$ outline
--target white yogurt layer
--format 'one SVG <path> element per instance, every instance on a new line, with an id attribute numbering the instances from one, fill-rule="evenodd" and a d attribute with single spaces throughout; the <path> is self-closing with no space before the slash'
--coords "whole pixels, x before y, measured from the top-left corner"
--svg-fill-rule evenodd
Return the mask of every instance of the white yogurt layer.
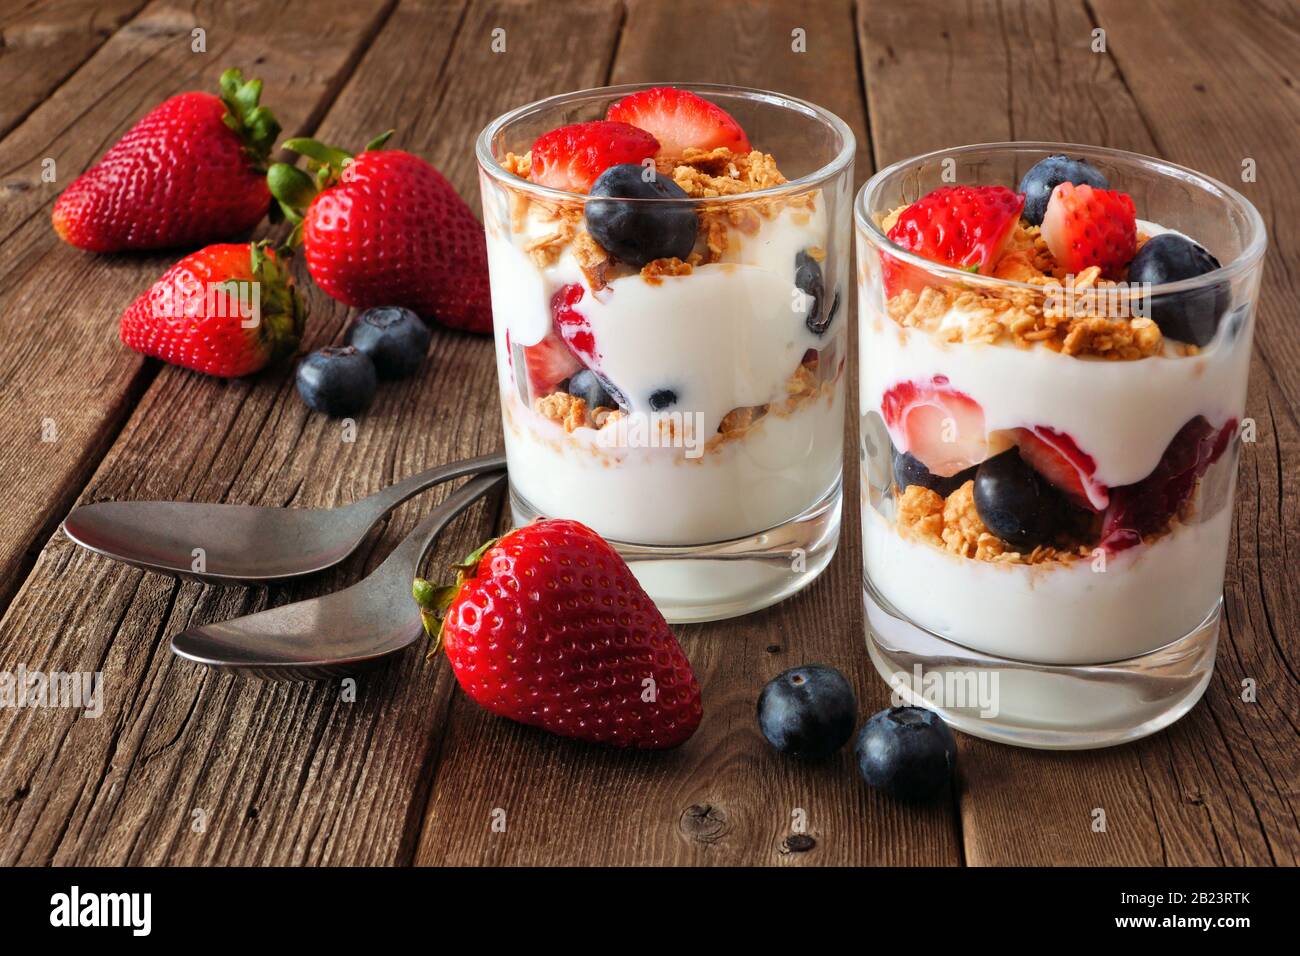
<path id="1" fill-rule="evenodd" d="M 518 347 L 537 343 L 552 329 L 551 299 L 563 285 L 580 284 L 585 292 L 574 308 L 588 322 L 596 343 L 592 366 L 623 393 L 633 413 L 651 414 L 650 395 L 670 389 L 678 399 L 667 410 L 698 424 L 699 442 L 713 436 L 728 411 L 784 401 L 787 383 L 810 348 L 830 355 L 832 371 L 846 356 L 847 309 L 843 305 L 825 335 L 818 337 L 805 326 L 811 299 L 794 285 L 797 253 L 816 246 L 837 262 L 847 262 L 846 239 L 833 249 L 822 196 L 813 211 L 787 208 L 762 222 L 754 236 L 733 228 L 722 262 L 697 266 L 691 274 L 648 281 L 637 274 L 617 278 L 593 292 L 570 249 L 542 269 L 523 250 L 529 241 L 552 233 L 557 226 L 535 205 L 520 232 L 511 231 L 507 210 L 485 208 L 498 369 L 502 386 L 506 441 L 513 486 L 542 513 L 579 519 L 607 537 L 644 544 L 692 544 L 746 536 L 778 525 L 812 506 L 836 482 L 842 458 L 843 382 L 784 416 L 770 414 L 744 435 L 702 455 L 679 447 L 603 447 L 592 428 L 567 433 L 529 408 L 516 376 Z M 829 303 L 841 278 L 823 261 Z"/>
<path id="2" fill-rule="evenodd" d="M 900 537 L 893 523 L 864 503 L 863 532 L 867 575 L 885 599 L 921 626 L 966 646 L 1012 659 L 1062 664 L 1095 663 L 1136 657 L 1181 637 L 1200 624 L 1219 599 L 1232 509 L 1228 507 L 1203 523 L 1181 526 L 1152 542 L 1109 556 L 1105 573 L 1095 573 L 1090 562 L 1008 565 L 959 558 L 930 545 Z M 1095 479 L 1109 487 L 1131 484 L 1149 476 L 1180 427 L 1199 414 L 1215 428 L 1244 415 L 1251 346 L 1248 322 L 1235 338 L 1223 333 L 1197 356 L 1163 355 L 1132 361 L 1066 356 L 1039 344 L 1024 349 L 1009 341 L 944 343 L 921 329 L 899 327 L 879 308 L 879 289 L 860 297 L 860 413 L 880 412 L 882 397 L 895 383 L 947 377 L 949 387 L 966 394 L 982 407 L 987 431 L 1044 425 L 1069 435 L 1096 463 Z M 1144 222 L 1140 228 L 1153 235 L 1167 230 Z M 1230 467 L 1236 456 L 1231 451 L 1217 467 Z M 950 312 L 945 323 L 962 323 L 965 317 Z"/>
<path id="3" fill-rule="evenodd" d="M 1223 590 L 1224 564 L 1233 511 L 1226 507 L 1205 522 L 1180 527 L 1152 543 L 1107 556 L 1104 572 L 1089 560 L 1043 565 L 1017 565 L 964 559 L 925 543 L 904 538 L 879 512 L 863 505 L 865 569 L 873 585 L 897 610 L 927 629 L 963 646 L 1013 660 L 1063 665 L 1090 664 L 1124 660 L 1146 654 L 1193 631 L 1215 607 Z"/>
<path id="4" fill-rule="evenodd" d="M 503 395 L 506 447 L 512 485 L 540 513 L 580 520 L 610 539 L 648 545 L 683 545 L 728 540 L 773 528 L 808 509 L 830 490 L 841 471 L 844 404 L 843 387 L 784 416 L 768 414 L 739 440 L 728 442 L 713 452 L 691 459 L 675 448 L 603 448 L 595 431 L 583 428 L 566 435 L 562 427 L 530 412 L 525 415 L 517 397 Z"/>

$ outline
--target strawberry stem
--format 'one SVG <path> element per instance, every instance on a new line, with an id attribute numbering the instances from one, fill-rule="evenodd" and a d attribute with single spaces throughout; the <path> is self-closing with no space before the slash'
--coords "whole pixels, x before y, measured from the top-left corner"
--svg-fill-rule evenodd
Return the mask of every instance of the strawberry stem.
<path id="1" fill-rule="evenodd" d="M 282 127 L 268 107 L 259 105 L 263 82 L 257 79 L 245 81 L 239 68 L 225 70 L 219 80 L 220 97 L 227 110 L 223 119 L 226 125 L 240 136 L 244 143 L 245 151 L 254 162 L 259 172 L 263 170 Z"/>
<path id="2" fill-rule="evenodd" d="M 270 356 L 268 365 L 296 351 L 305 324 L 306 308 L 292 281 L 290 273 L 284 261 L 290 255 L 290 250 L 274 248 L 268 240 L 250 243 L 250 272 L 254 281 L 259 283 L 260 320 L 257 329 L 262 340 L 267 343 Z"/>

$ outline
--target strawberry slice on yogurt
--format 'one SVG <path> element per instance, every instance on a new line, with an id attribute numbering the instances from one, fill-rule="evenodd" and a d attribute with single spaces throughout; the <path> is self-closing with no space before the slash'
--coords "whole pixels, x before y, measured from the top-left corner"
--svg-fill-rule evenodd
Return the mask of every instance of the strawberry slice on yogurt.
<path id="1" fill-rule="evenodd" d="M 934 190 L 904 209 L 886 235 L 894 244 L 937 263 L 981 274 L 991 273 L 1019 221 L 1025 197 L 1002 186 L 945 186 Z M 883 279 L 887 298 L 908 289 L 918 291 L 934 282 L 926 273 L 882 252 Z"/>
<path id="2" fill-rule="evenodd" d="M 1103 276 L 1113 279 L 1119 278 L 1136 253 L 1136 227 L 1135 204 L 1127 193 L 1064 182 L 1056 186 L 1050 197 L 1041 226 L 1041 234 L 1056 262 L 1070 273 L 1078 273 L 1094 265 L 1100 268 Z"/>
<path id="3" fill-rule="evenodd" d="M 524 348 L 523 352 L 530 391 L 535 396 L 545 395 L 556 389 L 565 380 L 581 369 L 582 364 L 559 335 L 552 331 L 536 344 Z"/>
<path id="4" fill-rule="evenodd" d="M 722 108 L 691 92 L 670 87 L 657 87 L 630 94 L 610 106 L 607 112 L 607 120 L 631 125 L 646 131 L 659 142 L 663 156 L 681 155 L 689 147 L 708 150 L 724 147 L 736 153 L 750 153 L 751 145 L 744 131 L 736 120 Z"/>
<path id="5" fill-rule="evenodd" d="M 983 408 L 968 395 L 952 387 L 947 376 L 938 375 L 928 380 L 899 382 L 886 391 L 881 401 L 881 413 L 895 447 L 902 453 L 912 453 L 933 475 L 951 477 L 1010 446 L 1009 437 L 999 432 L 987 433 Z"/>
<path id="6" fill-rule="evenodd" d="M 1093 512 L 1102 512 L 1109 505 L 1109 489 L 1095 478 L 1096 463 L 1092 456 L 1082 450 L 1071 436 L 1048 426 L 1037 425 L 1013 430 L 1021 458 L 1045 479 L 1074 503 Z"/>

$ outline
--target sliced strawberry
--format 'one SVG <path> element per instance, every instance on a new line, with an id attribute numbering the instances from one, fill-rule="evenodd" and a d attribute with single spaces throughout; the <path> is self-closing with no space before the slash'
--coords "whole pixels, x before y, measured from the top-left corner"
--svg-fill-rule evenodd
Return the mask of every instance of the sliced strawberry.
<path id="1" fill-rule="evenodd" d="M 577 303 L 583 298 L 584 290 L 580 284 L 569 284 L 560 288 L 552 297 L 551 306 L 555 329 L 571 351 L 589 366 L 594 367 L 599 359 L 594 334 L 587 319 L 576 308 Z"/>
<path id="2" fill-rule="evenodd" d="M 559 336 L 551 331 L 537 344 L 523 348 L 531 393 L 535 396 L 541 396 L 554 391 L 559 385 L 582 367 L 581 363 Z"/>
<path id="3" fill-rule="evenodd" d="M 1216 430 L 1202 415 L 1190 420 L 1176 433 L 1155 468 L 1147 477 L 1136 483 L 1111 489 L 1109 506 L 1103 519 L 1102 544 L 1112 553 L 1140 544 L 1143 536 L 1161 531 L 1194 492 L 1197 482 L 1227 449 L 1237 430 L 1237 419 L 1230 419 Z"/>
<path id="4" fill-rule="evenodd" d="M 1025 197 L 1001 186 L 945 186 L 932 191 L 906 208 L 888 232 L 888 238 L 898 246 L 941 264 L 983 274 L 990 274 L 1001 255 L 1019 220 Z M 933 282 L 923 273 L 882 252 L 886 296 L 891 297 L 906 289 L 916 291 Z"/>
<path id="5" fill-rule="evenodd" d="M 1041 228 L 1042 235 L 1057 264 L 1070 273 L 1078 273 L 1091 266 L 1099 266 L 1106 278 L 1118 279 L 1136 252 L 1136 219 L 1134 201 L 1126 193 L 1063 182 L 1055 187 L 1048 202 Z"/>
<path id="6" fill-rule="evenodd" d="M 1109 504 L 1108 488 L 1094 478 L 1096 464 L 1093 458 L 1081 450 L 1070 435 L 1042 425 L 1014 430 L 1021 458 L 1051 484 L 1066 494 L 1075 504 L 1096 512 L 1102 512 Z"/>
<path id="7" fill-rule="evenodd" d="M 737 153 L 747 153 L 752 149 L 749 140 L 737 121 L 721 108 L 691 92 L 670 87 L 657 87 L 631 94 L 611 105 L 607 113 L 607 119 L 633 125 L 649 132 L 657 139 L 664 154 L 671 156 L 681 155 L 688 146 L 708 150 L 725 147 Z"/>
<path id="8" fill-rule="evenodd" d="M 892 440 L 899 452 L 910 453 L 932 473 L 940 477 L 950 477 L 980 462 L 1009 445 L 1000 434 L 987 434 L 982 407 L 971 397 L 951 387 L 946 376 L 935 376 L 929 381 L 905 381 L 897 383 L 886 392 L 881 403 L 881 412 Z"/>
<path id="9" fill-rule="evenodd" d="M 585 193 L 604 170 L 612 166 L 627 163 L 638 163 L 657 154 L 660 145 L 654 136 L 644 130 L 622 122 L 595 121 L 556 128 L 540 136 L 532 146 L 529 179 L 549 187 Z"/>

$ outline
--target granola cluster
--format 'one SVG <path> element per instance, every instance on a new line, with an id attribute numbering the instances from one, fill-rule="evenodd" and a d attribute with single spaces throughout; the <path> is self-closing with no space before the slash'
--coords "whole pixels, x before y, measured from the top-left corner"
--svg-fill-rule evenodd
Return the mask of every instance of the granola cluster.
<path id="1" fill-rule="evenodd" d="M 918 292 L 909 288 L 888 299 L 887 311 L 891 319 L 902 327 L 921 329 L 947 343 L 971 342 L 989 344 L 1008 342 L 1024 349 L 1039 344 L 1068 356 L 1088 356 L 1112 360 L 1138 360 L 1164 353 L 1166 343 L 1159 327 L 1149 318 L 1125 315 L 1128 305 L 1119 283 L 1102 277 L 1096 265 L 1070 277 L 1055 261 L 1038 227 L 1020 222 L 990 274 L 995 278 L 1037 286 L 1042 290 L 1008 289 L 980 282 L 975 276 L 970 282 L 948 287 L 928 286 Z M 906 207 L 899 207 L 883 219 L 880 227 L 888 232 Z M 1194 354 L 1197 347 L 1179 343 L 1174 346 L 1181 355 Z M 1149 237 L 1138 233 L 1138 249 Z"/>
<path id="2" fill-rule="evenodd" d="M 909 485 L 897 498 L 897 525 L 903 536 L 928 543 L 963 558 L 1002 563 L 1034 565 L 1052 562 L 1068 562 L 1092 556 L 1094 550 L 1085 544 L 1063 540 L 1054 545 L 1039 545 L 1029 552 L 1016 551 L 987 529 L 979 515 L 974 502 L 974 481 L 967 481 L 945 498 L 934 491 L 919 485 Z"/>
<path id="3" fill-rule="evenodd" d="M 781 185 L 787 181 L 780 171 L 773 156 L 757 150 L 740 154 L 721 146 L 711 150 L 687 148 L 681 156 L 656 158 L 656 174 L 669 177 L 693 199 L 727 199 L 715 207 L 703 202 L 699 208 L 700 240 L 688 259 L 659 259 L 646 264 L 639 272 L 648 282 L 659 282 L 665 276 L 689 275 L 697 265 L 720 262 L 732 247 L 734 232 L 754 236 L 764 220 L 772 219 L 785 208 L 793 209 L 796 223 L 815 212 L 815 196 L 810 193 L 737 203 L 732 197 Z M 547 232 L 528 240 L 522 248 L 541 269 L 554 264 L 566 250 L 572 250 L 589 285 L 599 291 L 613 279 L 636 271 L 611 257 L 586 230 L 581 201 L 559 202 L 534 198 L 518 190 L 511 194 L 511 227 L 517 232 L 523 231 L 534 208 L 541 211 L 540 220 L 551 225 Z M 508 153 L 501 164 L 507 171 L 526 179 L 531 167 L 531 155 Z"/>
<path id="4" fill-rule="evenodd" d="M 769 415 L 784 417 L 819 399 L 832 399 L 837 382 L 846 365 L 842 359 L 834 369 L 822 370 L 820 355 L 811 352 L 787 380 L 784 387 L 785 398 L 759 406 L 734 409 L 723 418 L 715 434 L 705 442 L 705 452 L 713 452 L 728 442 L 740 439 Z M 620 409 L 601 407 L 590 409 L 582 398 L 560 391 L 533 399 L 533 408 L 539 415 L 561 426 L 569 434 L 583 427 L 598 430 L 614 425 L 624 414 Z"/>

